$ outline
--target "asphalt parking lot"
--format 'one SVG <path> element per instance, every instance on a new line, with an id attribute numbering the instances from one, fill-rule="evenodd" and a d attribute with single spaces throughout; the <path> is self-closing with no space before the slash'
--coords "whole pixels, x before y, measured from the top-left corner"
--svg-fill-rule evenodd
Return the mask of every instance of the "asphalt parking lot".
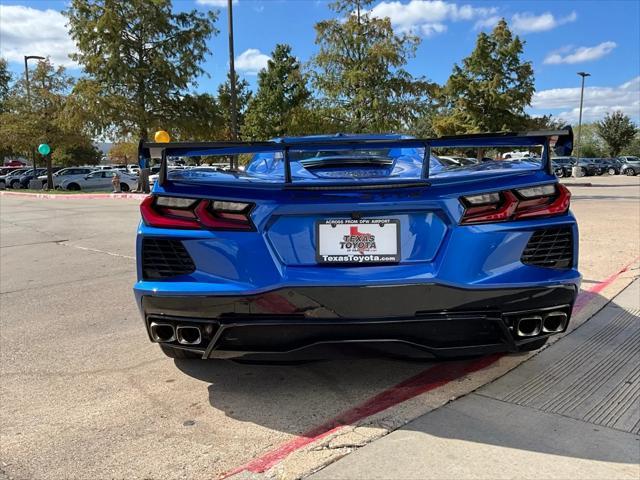
<path id="1" fill-rule="evenodd" d="M 149 343 L 130 290 L 135 279 L 134 240 L 139 215 L 136 200 L 88 199 L 39 199 L 5 195 L 0 198 L 0 375 L 0 478 L 217 478 L 236 471 L 241 477 L 264 471 L 279 478 L 296 478 L 305 475 L 425 413 L 496 378 L 526 359 L 528 355 L 512 355 L 469 367 L 469 362 L 416 362 L 394 359 L 346 359 L 299 365 L 250 365 L 221 361 L 174 361 L 163 356 L 156 345 Z M 575 322 L 582 323 L 638 276 L 640 225 L 640 177 L 616 176 L 566 180 L 581 230 L 580 261 L 586 293 Z M 430 380 L 429 369 L 448 369 L 452 381 L 435 388 L 423 388 Z M 334 418 L 347 418 L 349 426 L 332 435 Z M 416 395 L 389 400 L 391 393 L 413 388 Z M 610 277 L 627 265 L 628 269 L 617 277 Z"/>

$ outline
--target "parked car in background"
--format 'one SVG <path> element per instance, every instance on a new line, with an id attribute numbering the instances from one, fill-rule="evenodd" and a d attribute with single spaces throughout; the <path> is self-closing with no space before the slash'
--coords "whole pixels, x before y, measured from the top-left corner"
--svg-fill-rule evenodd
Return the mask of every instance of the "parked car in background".
<path id="1" fill-rule="evenodd" d="M 617 158 L 621 161 L 620 173 L 629 176 L 634 176 L 640 174 L 640 158 L 635 156 L 622 156 Z"/>
<path id="2" fill-rule="evenodd" d="M 507 152 L 502 155 L 502 158 L 506 160 L 526 159 L 530 159 L 539 158 L 536 154 L 528 151 L 510 151 L 512 152 Z"/>
<path id="3" fill-rule="evenodd" d="M 102 190 L 106 191 L 111 189 L 113 176 L 117 173 L 120 177 L 121 183 L 121 191 L 126 192 L 135 189 L 137 182 L 137 178 L 133 175 L 116 170 L 97 170 L 83 176 L 74 176 L 71 178 L 62 180 L 60 184 L 60 188 L 72 191 L 79 191 L 81 190 L 90 191 Z"/>
<path id="4" fill-rule="evenodd" d="M 13 169 L 8 173 L 0 176 L 0 188 L 4 188 L 8 187 L 13 180 L 17 180 L 22 173 L 26 172 L 30 168 L 16 168 L 18 169 Z"/>
<path id="5" fill-rule="evenodd" d="M 19 177 L 18 181 L 12 188 L 20 189 L 25 189 L 29 188 L 29 183 L 32 179 L 36 178 L 40 175 L 46 174 L 46 168 L 38 168 L 34 171 L 31 167 Z"/>
<path id="6" fill-rule="evenodd" d="M 53 180 L 53 184 L 52 188 L 58 188 L 63 180 L 71 179 L 71 176 L 83 176 L 88 174 L 93 171 L 93 167 L 68 167 L 59 170 L 53 174 L 52 178 Z M 45 174 L 38 177 L 38 178 L 42 183 L 42 188 L 48 188 L 47 179 L 47 175 L 45 171 Z"/>
<path id="7" fill-rule="evenodd" d="M 477 163 L 477 161 L 472 160 L 465 157 L 457 156 L 438 156 L 438 158 L 445 166 L 454 167 L 473 165 Z"/>
<path id="8" fill-rule="evenodd" d="M 587 158 L 581 158 L 576 160 L 578 162 L 574 162 L 574 166 L 578 166 L 581 169 L 583 176 L 593 176 L 602 175 L 605 171 L 593 161 L 595 159 Z"/>
<path id="9" fill-rule="evenodd" d="M 18 169 L 22 168 L 24 167 L 10 166 L 0 167 L 0 176 L 3 176 L 8 174 Z"/>
<path id="10" fill-rule="evenodd" d="M 576 157 L 552 157 L 551 160 L 555 175 L 560 178 L 565 177 L 572 177 L 572 168 L 576 161 Z"/>
<path id="11" fill-rule="evenodd" d="M 22 188 L 21 183 L 21 177 L 24 175 L 28 175 L 33 173 L 33 167 L 28 167 L 23 169 L 19 172 L 11 175 L 6 178 L 6 188 L 17 189 Z"/>
<path id="12" fill-rule="evenodd" d="M 558 178 L 569 177 L 572 175 L 571 164 L 565 163 L 560 163 L 555 161 L 555 159 L 551 159 L 552 167 L 555 174 Z"/>
<path id="13" fill-rule="evenodd" d="M 610 175 L 616 175 L 620 174 L 620 171 L 622 163 L 616 158 L 601 158 L 600 161 L 600 166 L 603 168 L 604 172 Z"/>

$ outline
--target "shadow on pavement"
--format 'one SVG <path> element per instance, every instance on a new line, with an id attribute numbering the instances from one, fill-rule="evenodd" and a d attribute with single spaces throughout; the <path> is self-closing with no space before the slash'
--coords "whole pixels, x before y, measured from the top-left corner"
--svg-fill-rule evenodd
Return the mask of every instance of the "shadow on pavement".
<path id="1" fill-rule="evenodd" d="M 248 422 L 290 434 L 299 435 L 318 425 L 322 424 L 372 397 L 378 393 L 397 384 L 398 379 L 405 379 L 424 371 L 437 364 L 451 361 L 411 362 L 407 360 L 383 358 L 360 358 L 354 357 L 295 365 L 253 365 L 221 360 L 175 360 L 176 366 L 186 374 L 208 383 L 209 400 L 211 407 L 224 411 L 226 415 L 243 422 Z M 532 441 L 528 431 L 522 430 L 518 420 L 510 416 L 510 405 L 496 402 L 493 421 L 502 428 L 501 432 L 485 433 L 482 428 L 471 428 L 473 422 L 461 412 L 457 426 L 423 422 L 421 431 L 430 435 L 559 455 L 566 455 L 605 461 L 624 462 L 628 457 L 616 450 L 587 449 L 588 453 L 583 455 L 585 449 L 559 450 L 552 440 L 554 430 L 546 432 L 550 437 L 547 441 Z M 581 292 L 581 305 L 599 299 L 600 295 Z"/>

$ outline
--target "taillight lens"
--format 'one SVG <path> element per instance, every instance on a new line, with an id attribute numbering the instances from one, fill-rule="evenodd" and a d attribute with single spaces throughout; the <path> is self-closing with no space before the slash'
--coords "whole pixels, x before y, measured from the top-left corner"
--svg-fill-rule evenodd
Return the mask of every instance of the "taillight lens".
<path id="1" fill-rule="evenodd" d="M 250 231 L 254 229 L 250 218 L 250 214 L 253 204 L 212 200 L 191 199 L 174 197 L 148 196 L 143 201 L 140 206 L 143 221 L 148 225 L 162 228 L 199 229 L 203 228 L 221 230 L 231 230 Z"/>
<path id="2" fill-rule="evenodd" d="M 460 201 L 465 209 L 460 223 L 465 225 L 472 224 L 487 223 L 538 217 L 559 215 L 568 211 L 570 203 L 570 192 L 566 187 L 560 184 L 550 184 L 546 185 L 461 197 Z"/>

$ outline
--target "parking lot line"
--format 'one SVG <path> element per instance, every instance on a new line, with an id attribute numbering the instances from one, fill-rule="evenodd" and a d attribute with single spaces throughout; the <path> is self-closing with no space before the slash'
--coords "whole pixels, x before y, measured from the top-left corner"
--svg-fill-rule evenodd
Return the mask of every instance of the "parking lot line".
<path id="1" fill-rule="evenodd" d="M 505 354 L 495 354 L 468 361 L 457 361 L 438 364 L 382 392 L 326 422 L 282 444 L 276 448 L 224 474 L 221 478 L 227 478 L 242 472 L 261 473 L 267 471 L 294 452 L 301 449 L 338 431 L 342 428 L 353 424 L 382 411 L 422 394 L 443 386 L 466 375 L 491 366 Z M 579 294 L 573 309 L 574 315 L 581 311 L 595 296 L 618 278 L 640 259 L 639 256 L 617 271 Z"/>

